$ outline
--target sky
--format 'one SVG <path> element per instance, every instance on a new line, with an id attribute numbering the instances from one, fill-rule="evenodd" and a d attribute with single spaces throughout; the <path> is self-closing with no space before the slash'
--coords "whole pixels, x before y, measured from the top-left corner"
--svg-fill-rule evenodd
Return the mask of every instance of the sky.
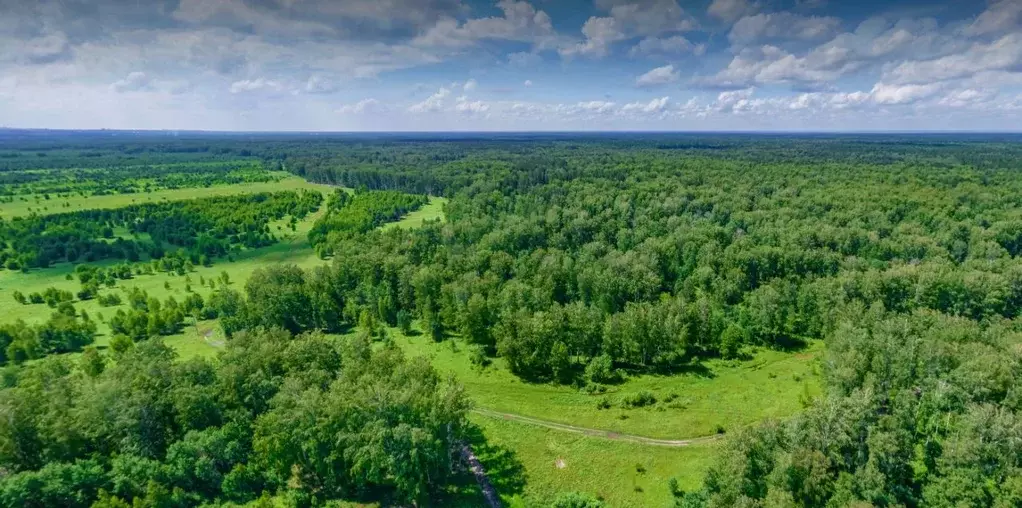
<path id="1" fill-rule="evenodd" d="M 0 0 L 0 126 L 13 128 L 274 131 L 560 131 L 609 130 L 706 131 L 1022 130 L 1022 0 L 958 1 L 887 0 L 305 0 Z"/>

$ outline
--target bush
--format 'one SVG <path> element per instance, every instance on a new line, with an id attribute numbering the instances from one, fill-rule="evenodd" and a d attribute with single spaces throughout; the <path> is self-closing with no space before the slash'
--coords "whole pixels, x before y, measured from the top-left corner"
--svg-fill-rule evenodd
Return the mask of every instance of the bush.
<path id="1" fill-rule="evenodd" d="M 621 373 L 613 368 L 613 361 L 609 355 L 603 354 L 592 359 L 585 369 L 585 380 L 591 383 L 614 383 L 619 382 L 622 378 Z"/>
<path id="2" fill-rule="evenodd" d="M 470 360 L 473 365 L 474 366 L 480 369 L 486 369 L 492 362 L 486 353 L 484 347 L 474 347 L 470 356 Z"/>
<path id="3" fill-rule="evenodd" d="M 108 307 L 120 305 L 122 302 L 121 298 L 116 294 L 101 295 L 97 298 L 97 302 L 103 307 Z"/>
<path id="4" fill-rule="evenodd" d="M 588 495 L 575 492 L 559 494 L 550 506 L 550 508 L 602 508 L 606 506 L 602 501 L 594 497 Z"/>
<path id="5" fill-rule="evenodd" d="M 622 398 L 622 406 L 633 408 L 644 407 L 656 404 L 657 400 L 655 396 L 652 392 L 645 390 L 628 395 Z"/>

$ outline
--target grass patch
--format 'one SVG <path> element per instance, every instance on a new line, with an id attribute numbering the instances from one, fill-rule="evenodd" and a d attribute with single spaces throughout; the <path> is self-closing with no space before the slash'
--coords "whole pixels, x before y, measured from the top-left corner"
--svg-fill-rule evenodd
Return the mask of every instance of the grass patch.
<path id="1" fill-rule="evenodd" d="M 430 202 L 418 209 L 409 213 L 397 221 L 382 225 L 380 229 L 385 231 L 394 228 L 404 228 L 408 229 L 420 227 L 424 221 L 440 220 L 445 221 L 443 210 L 448 201 L 448 198 L 430 196 Z"/>
<path id="2" fill-rule="evenodd" d="M 571 386 L 524 382 L 508 371 L 499 357 L 485 371 L 474 367 L 470 360 L 471 350 L 457 339 L 437 344 L 422 336 L 404 337 L 394 332 L 397 341 L 409 354 L 427 356 L 440 371 L 454 374 L 479 406 L 501 412 L 513 413 L 554 422 L 649 437 L 668 439 L 683 439 L 716 434 L 721 426 L 728 432 L 773 417 L 790 416 L 801 409 L 801 398 L 820 394 L 819 376 L 815 374 L 815 360 L 823 350 L 822 342 L 812 344 L 807 349 L 795 354 L 766 349 L 754 351 L 754 359 L 747 361 L 709 360 L 698 369 L 672 375 L 644 375 L 632 377 L 620 385 L 610 386 L 604 394 L 587 394 Z M 647 405 L 628 407 L 627 400 L 647 397 L 644 392 L 657 400 Z M 600 408 L 603 400 L 609 401 L 610 408 Z"/>
<path id="3" fill-rule="evenodd" d="M 485 438 L 485 446 L 477 448 L 476 452 L 488 473 L 495 477 L 495 488 L 509 507 L 533 506 L 526 501 L 549 501 L 560 492 L 579 491 L 602 497 L 611 507 L 633 507 L 670 506 L 673 498 L 668 487 L 669 479 L 675 477 L 684 490 L 694 490 L 701 485 L 702 477 L 714 458 L 719 444 L 714 442 L 676 448 L 632 444 L 531 426 L 513 421 L 503 421 L 473 414 L 469 419 L 480 428 Z M 520 468 L 524 475 L 524 486 L 520 487 L 514 483 L 515 468 Z"/>
<path id="4" fill-rule="evenodd" d="M 146 193 L 118 194 L 94 196 L 81 196 L 77 194 L 64 198 L 51 194 L 51 199 L 46 200 L 40 195 L 16 196 L 14 201 L 9 203 L 0 203 L 0 217 L 8 218 L 18 216 L 28 215 L 33 212 L 45 215 L 49 214 L 64 213 L 90 209 L 112 209 L 138 204 L 231 195 L 306 189 L 328 192 L 332 191 L 333 187 L 311 183 L 301 178 L 283 173 L 279 173 L 281 180 L 273 182 L 246 183 L 194 188 L 164 189 Z"/>

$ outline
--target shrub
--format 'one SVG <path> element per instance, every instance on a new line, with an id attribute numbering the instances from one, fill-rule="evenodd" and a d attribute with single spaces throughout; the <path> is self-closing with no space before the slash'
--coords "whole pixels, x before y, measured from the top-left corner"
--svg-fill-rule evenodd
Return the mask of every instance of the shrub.
<path id="1" fill-rule="evenodd" d="M 633 408 L 644 407 L 656 404 L 657 400 L 655 396 L 652 392 L 645 390 L 639 392 L 627 395 L 621 399 L 622 405 Z"/>
<path id="2" fill-rule="evenodd" d="M 603 354 L 592 359 L 585 369 L 585 380 L 591 383 L 612 383 L 619 382 L 622 377 L 619 372 L 613 368 L 613 363 L 611 358 L 608 354 Z"/>
<path id="3" fill-rule="evenodd" d="M 602 508 L 606 505 L 602 501 L 594 497 L 588 495 L 575 492 L 559 494 L 550 506 L 550 508 Z"/>

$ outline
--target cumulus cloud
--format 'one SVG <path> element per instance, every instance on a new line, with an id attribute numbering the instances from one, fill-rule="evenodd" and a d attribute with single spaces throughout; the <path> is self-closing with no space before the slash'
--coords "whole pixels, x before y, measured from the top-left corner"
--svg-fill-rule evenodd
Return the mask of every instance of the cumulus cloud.
<path id="1" fill-rule="evenodd" d="M 591 16 L 582 27 L 583 41 L 559 48 L 562 57 L 586 56 L 596 58 L 606 56 L 614 43 L 638 36 L 652 36 L 667 32 L 675 32 L 692 30 L 698 26 L 695 20 L 679 6 L 676 0 L 636 0 L 625 2 L 620 2 L 613 0 L 597 0 L 595 6 L 609 12 L 609 16 Z"/>
<path id="2" fill-rule="evenodd" d="M 529 87 L 533 86 L 533 82 L 530 80 L 525 80 L 522 86 Z"/>
<path id="3" fill-rule="evenodd" d="M 643 87 L 653 87 L 660 86 L 678 81 L 680 76 L 678 71 L 676 71 L 673 65 L 667 65 L 650 70 L 636 79 L 636 86 Z"/>
<path id="4" fill-rule="evenodd" d="M 732 23 L 745 16 L 757 13 L 760 9 L 760 4 L 746 0 L 713 0 L 707 10 L 709 16 L 725 22 Z"/>
<path id="5" fill-rule="evenodd" d="M 669 97 L 665 96 L 657 99 L 654 99 L 647 103 L 638 102 L 626 104 L 621 108 L 621 113 L 646 113 L 644 114 L 660 113 L 666 110 L 669 102 Z"/>
<path id="6" fill-rule="evenodd" d="M 376 99 L 372 98 L 368 98 L 352 104 L 343 105 L 336 111 L 341 114 L 353 114 L 358 115 L 373 112 L 380 112 L 385 110 L 382 103 Z"/>
<path id="7" fill-rule="evenodd" d="M 126 77 L 111 84 L 111 89 L 117 92 L 127 92 L 144 90 L 149 88 L 152 80 L 143 72 L 136 71 L 129 73 Z"/>
<path id="8" fill-rule="evenodd" d="M 259 78 L 248 80 L 241 80 L 233 82 L 230 87 L 231 94 L 237 94 L 249 92 L 280 92 L 285 89 L 285 85 L 279 81 L 258 77 Z"/>
<path id="9" fill-rule="evenodd" d="M 474 79 L 470 79 L 462 85 L 463 92 L 470 92 L 475 90 L 478 86 L 478 82 Z"/>
<path id="10" fill-rule="evenodd" d="M 746 16 L 738 20 L 732 28 L 728 36 L 732 44 L 741 46 L 768 40 L 821 40 L 836 34 L 840 24 L 840 20 L 834 17 L 814 16 L 804 16 L 788 12 L 778 12 Z"/>
<path id="11" fill-rule="evenodd" d="M 462 96 L 457 99 L 455 106 L 455 111 L 465 114 L 480 114 L 485 113 L 491 108 L 488 104 L 482 101 L 470 101 L 466 96 Z"/>
<path id="12" fill-rule="evenodd" d="M 766 45 L 758 48 L 747 48 L 740 51 L 731 61 L 728 66 L 712 76 L 695 78 L 693 82 L 698 85 L 722 88 L 745 88 L 754 85 L 787 84 L 807 88 L 820 88 L 838 78 L 851 69 L 851 65 L 828 65 L 809 57 L 799 57 L 776 46 Z"/>
<path id="13" fill-rule="evenodd" d="M 1022 0 L 996 0 L 991 2 L 990 6 L 975 19 L 963 32 L 967 35 L 984 35 L 1002 33 L 1010 31 L 1016 31 L 1022 28 Z"/>
<path id="14" fill-rule="evenodd" d="M 664 37 L 649 36 L 643 39 L 631 49 L 629 53 L 631 57 L 654 55 L 658 54 L 663 55 L 676 55 L 690 52 L 698 56 L 704 54 L 706 48 L 706 44 L 700 44 L 694 45 L 686 38 L 680 35 Z"/>
<path id="15" fill-rule="evenodd" d="M 452 17 L 443 18 L 427 31 L 413 40 L 412 44 L 417 46 L 462 48 L 473 45 L 482 40 L 501 40 L 531 42 L 539 46 L 545 46 L 556 43 L 557 36 L 550 17 L 543 11 L 535 9 L 531 4 L 525 1 L 509 0 L 500 0 L 496 6 L 503 12 L 503 16 L 470 19 L 462 23 Z"/>
<path id="16" fill-rule="evenodd" d="M 889 105 L 909 104 L 936 95 L 940 90 L 940 86 L 936 84 L 916 85 L 894 85 L 882 83 L 877 83 L 869 94 L 875 103 Z"/>
<path id="17" fill-rule="evenodd" d="M 447 88 L 441 87 L 438 91 L 423 101 L 419 103 L 414 104 L 408 108 L 408 111 L 412 113 L 424 113 L 440 111 L 444 106 L 446 98 L 451 95 L 451 90 Z"/>
<path id="18" fill-rule="evenodd" d="M 1022 72 L 1022 33 L 1011 33 L 989 43 L 975 43 L 965 51 L 930 60 L 905 61 L 897 65 L 884 74 L 884 81 L 896 84 L 915 84 L 964 78 L 970 77 L 982 72 L 997 71 Z"/>

